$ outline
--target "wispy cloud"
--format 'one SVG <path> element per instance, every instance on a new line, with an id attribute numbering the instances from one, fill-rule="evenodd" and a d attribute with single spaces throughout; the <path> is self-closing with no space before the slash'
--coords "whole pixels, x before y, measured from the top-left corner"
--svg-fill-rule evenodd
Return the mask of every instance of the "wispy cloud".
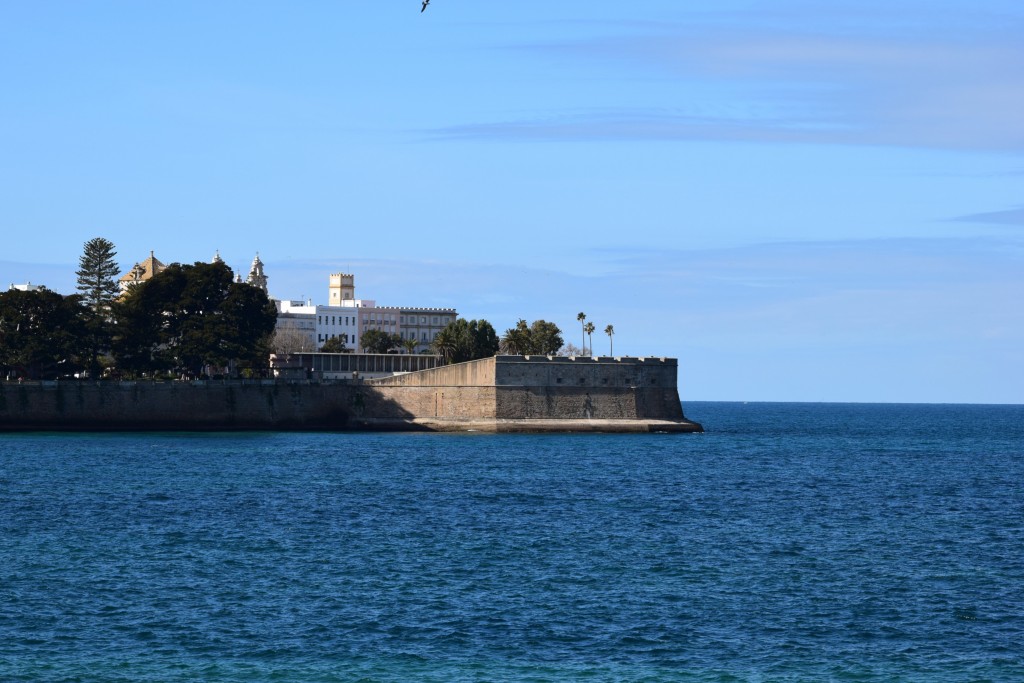
<path id="1" fill-rule="evenodd" d="M 1003 225 L 1024 226 L 1024 207 L 1014 209 L 971 214 L 957 217 L 951 220 L 958 222 L 981 223 Z"/>
<path id="2" fill-rule="evenodd" d="M 542 112 L 515 120 L 467 123 L 435 131 L 441 137 L 515 139 L 748 140 L 1024 151 L 1024 130 L 1018 113 L 1024 109 L 1024 47 L 1019 31 L 992 24 L 973 25 L 965 15 L 962 25 L 928 26 L 927 16 L 903 17 L 903 24 L 884 14 L 872 21 L 862 16 L 848 28 L 835 16 L 812 25 L 805 16 L 786 27 L 779 15 L 736 16 L 708 24 L 653 27 L 632 26 L 628 35 L 608 35 L 570 42 L 523 46 L 526 50 L 569 58 L 591 65 L 599 75 L 612 66 L 626 69 L 633 78 L 657 79 L 659 88 L 629 106 L 594 105 L 570 111 Z M 917 29 L 898 27 L 917 24 Z"/>

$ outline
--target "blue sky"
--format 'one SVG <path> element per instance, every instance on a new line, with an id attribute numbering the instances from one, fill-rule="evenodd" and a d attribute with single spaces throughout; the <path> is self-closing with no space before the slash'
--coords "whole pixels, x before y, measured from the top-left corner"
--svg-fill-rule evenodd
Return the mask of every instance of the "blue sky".
<path id="1" fill-rule="evenodd" d="M 113 240 L 125 270 L 153 250 L 164 262 L 206 260 L 218 249 L 231 266 L 244 269 L 259 250 L 276 297 L 325 299 L 328 273 L 354 271 L 358 295 L 384 304 L 450 306 L 504 330 L 520 318 L 553 320 L 579 345 L 578 310 L 600 328 L 614 323 L 616 353 L 678 356 L 684 400 L 1024 402 L 1024 41 L 1024 6 L 1015 1 L 722 1 L 704 4 L 657 0 L 626 3 L 436 0 L 421 15 L 418 1 L 147 3 L 114 1 L 6 3 L 0 7 L 0 225 L 7 247 L 0 256 L 0 282 L 40 282 L 69 293 L 83 242 L 97 235 Z M 597 335 L 595 350 L 607 353 L 607 336 Z"/>

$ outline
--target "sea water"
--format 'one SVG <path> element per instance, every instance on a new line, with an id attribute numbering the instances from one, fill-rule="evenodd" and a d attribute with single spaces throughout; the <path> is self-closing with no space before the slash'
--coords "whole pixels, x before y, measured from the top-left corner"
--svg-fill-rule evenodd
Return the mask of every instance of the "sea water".
<path id="1" fill-rule="evenodd" d="M 911 681 L 1024 681 L 1024 406 L 976 406 L 693 403 L 685 411 L 708 429 L 703 435 L 531 435 L 331 433 L 105 434 L 0 435 L 0 681 L 784 681 L 788 680 Z"/>

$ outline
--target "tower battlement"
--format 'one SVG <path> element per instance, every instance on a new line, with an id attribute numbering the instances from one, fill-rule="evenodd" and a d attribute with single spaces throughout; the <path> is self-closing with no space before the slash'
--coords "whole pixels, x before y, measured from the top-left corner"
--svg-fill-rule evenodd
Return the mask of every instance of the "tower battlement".
<path id="1" fill-rule="evenodd" d="M 329 276 L 329 285 L 328 306 L 335 306 L 342 305 L 342 302 L 347 301 L 354 300 L 354 274 L 334 273 Z"/>

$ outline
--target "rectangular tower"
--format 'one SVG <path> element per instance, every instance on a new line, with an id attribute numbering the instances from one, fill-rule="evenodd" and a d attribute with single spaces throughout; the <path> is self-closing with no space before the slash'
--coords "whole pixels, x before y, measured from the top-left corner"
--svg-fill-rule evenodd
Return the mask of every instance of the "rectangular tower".
<path id="1" fill-rule="evenodd" d="M 329 284 L 329 289 L 328 306 L 338 306 L 347 305 L 342 302 L 350 302 L 354 301 L 354 275 L 350 274 L 337 273 L 330 275 Z M 354 304 L 348 303 L 349 307 Z"/>

